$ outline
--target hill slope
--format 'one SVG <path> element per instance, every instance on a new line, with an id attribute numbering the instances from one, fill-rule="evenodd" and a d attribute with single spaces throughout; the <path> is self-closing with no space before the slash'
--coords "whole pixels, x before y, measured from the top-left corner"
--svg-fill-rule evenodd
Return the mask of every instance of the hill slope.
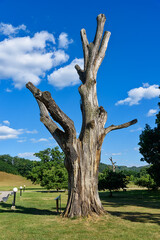
<path id="1" fill-rule="evenodd" d="M 134 166 L 130 167 L 124 166 L 117 166 L 116 164 L 116 171 L 125 171 L 129 172 L 129 171 L 133 172 L 138 173 L 140 172 L 142 168 L 145 168 L 149 166 L 149 165 L 138 167 Z M 112 165 L 104 164 L 105 163 L 100 163 L 99 168 L 99 172 L 104 172 L 102 171 L 108 167 L 111 171 L 112 169 Z"/>
<path id="2" fill-rule="evenodd" d="M 15 187 L 23 186 L 26 185 L 28 187 L 34 186 L 30 180 L 25 180 L 27 179 L 23 177 L 18 175 L 14 175 L 9 173 L 3 172 L 0 171 L 0 187 L 8 187 L 8 186 L 12 188 Z"/>

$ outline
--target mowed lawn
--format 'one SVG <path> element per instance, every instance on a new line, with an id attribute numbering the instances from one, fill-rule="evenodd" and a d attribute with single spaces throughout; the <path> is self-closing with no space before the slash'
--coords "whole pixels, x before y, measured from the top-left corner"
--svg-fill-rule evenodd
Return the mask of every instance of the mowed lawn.
<path id="1" fill-rule="evenodd" d="M 14 240 L 34 240 L 71 239 L 86 240 L 90 239 L 119 240 L 160 240 L 160 191 L 155 192 L 144 190 L 129 190 L 125 192 L 113 192 L 113 198 L 110 198 L 108 192 L 101 192 L 100 196 L 103 203 L 104 207 L 108 212 L 105 216 L 80 219 L 67 219 L 56 213 L 55 202 L 54 198 L 61 194 L 62 200 L 62 210 L 65 207 L 67 199 L 67 192 L 47 192 L 46 190 L 38 188 L 29 188 L 23 193 L 22 197 L 19 196 L 19 192 L 17 193 L 16 206 L 16 211 L 11 210 L 13 196 L 10 196 L 6 203 L 0 203 L 0 240 L 7 240 L 5 239 Z"/>

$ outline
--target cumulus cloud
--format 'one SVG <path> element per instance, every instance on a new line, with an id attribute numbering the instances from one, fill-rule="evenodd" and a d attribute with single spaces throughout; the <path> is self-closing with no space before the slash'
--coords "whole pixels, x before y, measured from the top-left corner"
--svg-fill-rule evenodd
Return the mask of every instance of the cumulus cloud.
<path id="1" fill-rule="evenodd" d="M 4 120 L 3 123 L 6 125 L 10 125 L 10 122 L 8 120 Z"/>
<path id="2" fill-rule="evenodd" d="M 48 139 L 44 138 L 37 139 L 33 138 L 30 139 L 32 143 L 46 142 L 48 142 Z"/>
<path id="3" fill-rule="evenodd" d="M 52 68 L 68 61 L 69 57 L 63 50 L 57 50 L 53 47 L 55 43 L 55 39 L 54 36 L 46 31 L 42 31 L 36 34 L 32 37 L 28 36 L 22 37 L 7 38 L 0 42 L 0 79 L 12 79 L 15 87 L 21 89 L 29 81 L 33 82 L 33 84 L 38 85 L 41 80 L 41 78 L 45 76 L 46 72 Z"/>
<path id="4" fill-rule="evenodd" d="M 5 90 L 5 91 L 9 93 L 13 91 L 12 90 L 8 88 Z"/>
<path id="5" fill-rule="evenodd" d="M 132 89 L 128 92 L 128 96 L 127 98 L 123 100 L 119 100 L 115 105 L 128 105 L 130 106 L 139 104 L 142 99 L 151 99 L 159 96 L 160 94 L 160 92 L 159 85 L 151 85 L 151 87 L 148 83 L 146 84 L 147 83 L 143 84 L 143 87 L 136 88 Z"/>
<path id="6" fill-rule="evenodd" d="M 33 155 L 35 154 L 32 152 L 25 152 L 23 153 L 18 153 L 18 157 L 22 158 L 26 158 L 32 160 L 39 160 L 39 158 Z"/>
<path id="7" fill-rule="evenodd" d="M 142 129 L 140 126 L 139 128 L 129 130 L 131 131 L 129 132 L 135 132 L 143 130 Z"/>
<path id="8" fill-rule="evenodd" d="M 50 84 L 54 86 L 59 88 L 63 88 L 69 86 L 73 86 L 80 83 L 79 77 L 76 70 L 75 69 L 75 65 L 78 64 L 82 69 L 83 67 L 84 60 L 82 59 L 78 59 L 76 58 L 68 65 L 64 67 L 60 68 L 59 69 L 54 71 L 53 73 L 48 76 L 48 80 Z"/>
<path id="9" fill-rule="evenodd" d="M 37 134 L 39 132 L 35 129 L 30 131 L 28 130 L 26 130 L 26 133 L 31 134 Z"/>
<path id="10" fill-rule="evenodd" d="M 34 134 L 38 133 L 38 131 L 34 129 L 35 130 L 20 129 L 16 129 L 9 127 L 10 123 L 8 120 L 4 120 L 4 122 L 3 120 L 1 125 L 0 123 L 0 140 L 14 139 L 18 139 L 17 142 L 24 142 L 26 141 L 26 137 L 19 137 L 20 135 L 25 134 Z"/>
<path id="11" fill-rule="evenodd" d="M 0 23 L 0 33 L 4 35 L 9 36 L 15 34 L 17 34 L 20 30 L 24 30 L 24 31 L 26 30 L 26 26 L 24 24 L 20 25 L 17 27 L 12 26 L 11 24 Z"/>
<path id="12" fill-rule="evenodd" d="M 23 129 L 14 129 L 7 126 L 2 126 L 4 125 L 0 126 L 0 140 L 14 139 L 18 138 L 19 135 L 23 133 Z"/>
<path id="13" fill-rule="evenodd" d="M 150 109 L 147 114 L 148 117 L 155 116 L 158 111 L 157 109 Z"/>
<path id="14" fill-rule="evenodd" d="M 66 60 L 67 62 L 69 58 L 69 54 L 68 56 L 63 50 L 58 50 L 53 53 L 53 58 L 52 63 L 53 67 L 55 67 L 61 64 L 66 62 Z"/>
<path id="15" fill-rule="evenodd" d="M 21 143 L 26 142 L 26 139 L 25 138 L 17 140 L 17 142 Z"/>
<path id="16" fill-rule="evenodd" d="M 112 156 L 119 156 L 123 154 L 120 152 L 118 153 L 112 153 Z"/>
<path id="17" fill-rule="evenodd" d="M 65 49 L 69 47 L 67 46 L 73 42 L 73 41 L 71 38 L 69 41 L 68 36 L 68 34 L 63 32 L 59 35 L 58 41 L 59 39 L 59 48 L 65 48 Z"/>

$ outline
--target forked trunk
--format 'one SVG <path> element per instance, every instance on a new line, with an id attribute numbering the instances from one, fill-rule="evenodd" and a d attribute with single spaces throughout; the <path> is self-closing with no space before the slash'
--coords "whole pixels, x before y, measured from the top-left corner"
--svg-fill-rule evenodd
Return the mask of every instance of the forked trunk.
<path id="1" fill-rule="evenodd" d="M 106 19 L 104 13 L 97 16 L 97 28 L 94 41 L 89 44 L 84 28 L 81 31 L 81 38 L 83 47 L 84 59 L 84 67 L 83 71 L 77 64 L 75 67 L 82 83 L 79 88 L 79 92 L 81 97 L 81 103 L 82 119 L 83 119 L 81 131 L 79 138 L 76 137 L 76 132 L 73 121 L 59 108 L 49 92 L 42 92 L 38 89 L 30 82 L 25 86 L 32 92 L 38 103 L 40 110 L 40 119 L 55 139 L 65 154 L 65 165 L 68 171 L 69 180 L 68 199 L 67 206 L 64 215 L 68 217 L 87 216 L 95 213 L 99 215 L 105 212 L 100 201 L 98 191 L 98 172 L 100 160 L 101 148 L 104 138 L 110 131 L 127 127 L 137 122 L 137 119 L 120 125 L 112 125 L 106 128 L 104 128 L 107 118 L 107 113 L 103 107 L 99 107 L 98 104 L 96 88 L 96 82 L 97 72 L 105 55 L 110 35 L 110 32 L 106 31 L 103 36 L 103 30 Z M 57 122 L 61 125 L 62 129 L 59 128 L 55 122 Z"/>

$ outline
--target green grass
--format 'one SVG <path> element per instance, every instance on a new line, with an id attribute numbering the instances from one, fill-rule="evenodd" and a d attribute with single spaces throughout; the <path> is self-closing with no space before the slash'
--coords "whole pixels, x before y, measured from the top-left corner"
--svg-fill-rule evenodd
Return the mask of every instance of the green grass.
<path id="1" fill-rule="evenodd" d="M 155 192 L 144 190 L 132 190 L 125 192 L 113 192 L 113 198 L 110 198 L 108 192 L 101 192 L 100 196 L 103 203 L 104 207 L 108 212 L 105 216 L 80 219 L 67 219 L 56 213 L 55 202 L 54 198 L 56 198 L 60 193 L 62 196 L 62 209 L 64 209 L 67 201 L 67 192 L 58 193 L 53 191 L 49 192 L 42 190 L 40 193 L 39 189 L 35 189 L 24 192 L 21 199 L 18 191 L 16 202 L 16 211 L 11 211 L 11 205 L 13 197 L 12 195 L 6 203 L 0 203 L 0 239 L 3 240 L 9 239 L 10 240 L 31 240 L 35 239 L 44 240 L 74 239 L 83 240 L 93 239 L 98 240 L 160 240 L 160 191 Z"/>

